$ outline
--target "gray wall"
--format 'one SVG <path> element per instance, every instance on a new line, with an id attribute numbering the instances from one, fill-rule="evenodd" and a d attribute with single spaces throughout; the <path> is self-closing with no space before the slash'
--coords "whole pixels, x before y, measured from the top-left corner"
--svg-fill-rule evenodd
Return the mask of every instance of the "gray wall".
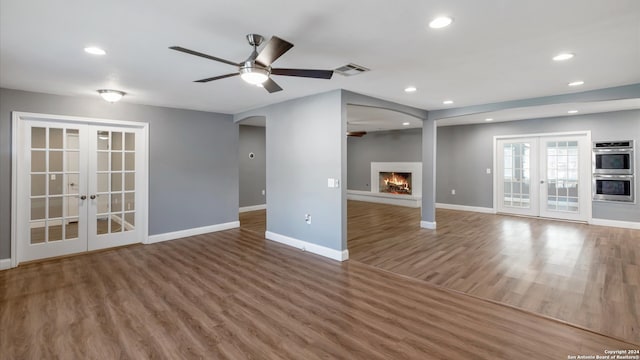
<path id="1" fill-rule="evenodd" d="M 347 188 L 351 190 L 359 190 L 370 191 L 370 166 L 371 162 L 420 162 L 422 155 L 422 128 L 402 130 L 370 132 L 362 137 L 347 137 Z"/>
<path id="2" fill-rule="evenodd" d="M 346 234 L 343 234 L 341 205 L 342 197 L 340 188 L 327 188 L 327 178 L 342 179 L 342 156 L 345 145 L 344 136 L 345 126 L 342 115 L 341 92 L 339 90 L 288 101 L 235 115 L 235 120 L 241 120 L 250 116 L 266 116 L 267 188 L 267 231 L 341 251 L 346 249 Z M 304 217 L 307 213 L 312 215 L 312 224 L 306 224 Z"/>
<path id="3" fill-rule="evenodd" d="M 633 139 L 640 145 L 640 110 L 614 112 L 554 118 L 536 119 L 508 122 L 439 127 L 437 137 L 437 202 L 442 203 L 493 208 L 493 175 L 486 174 L 486 168 L 493 168 L 493 137 L 499 135 L 511 135 L 590 130 L 594 141 L 604 140 Z M 625 221 L 640 221 L 640 199 L 636 204 L 593 202 L 593 217 L 598 218 Z M 636 156 L 636 169 L 640 169 L 640 156 Z M 456 195 L 451 195 L 451 189 L 456 189 Z M 637 149 L 635 154 L 640 154 Z M 636 199 L 638 195 L 636 187 Z"/>
<path id="4" fill-rule="evenodd" d="M 238 125 L 234 124 L 231 115 L 130 104 L 125 102 L 110 104 L 98 98 L 86 98 L 61 96 L 5 89 L 0 89 L 0 258 L 10 258 L 11 179 L 11 112 L 16 111 L 148 122 L 150 150 L 149 159 L 149 234 L 152 235 L 234 221 L 238 220 L 238 161 L 237 157 L 238 139 Z"/>
<path id="5" fill-rule="evenodd" d="M 243 207 L 266 204 L 266 197 L 261 192 L 266 189 L 266 136 L 264 127 L 239 125 L 239 206 Z M 253 152 L 255 156 L 252 160 L 249 156 Z"/>

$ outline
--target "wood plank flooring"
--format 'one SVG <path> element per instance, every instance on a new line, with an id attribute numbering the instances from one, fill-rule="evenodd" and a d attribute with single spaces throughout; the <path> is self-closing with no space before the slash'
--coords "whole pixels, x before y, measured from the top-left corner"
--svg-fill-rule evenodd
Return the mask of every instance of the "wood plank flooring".
<path id="1" fill-rule="evenodd" d="M 567 359 L 568 355 L 603 355 L 605 349 L 634 349 L 633 345 L 506 307 L 431 286 L 421 281 L 391 273 L 356 261 L 340 263 L 268 241 L 251 231 L 234 229 L 150 245 L 139 245 L 31 264 L 0 272 L 0 357 L 8 359 L 190 359 L 194 358 L 229 359 Z"/>
<path id="2" fill-rule="evenodd" d="M 260 236 L 264 236 L 266 229 L 266 210 L 254 210 L 256 211 L 243 212 L 239 214 L 239 219 L 241 228 L 245 230 L 249 230 L 255 232 Z"/>
<path id="3" fill-rule="evenodd" d="M 420 209 L 348 201 L 348 244 L 350 259 L 425 281 L 433 284 L 512 306 L 580 326 L 597 332 L 640 344 L 640 230 L 623 229 L 537 219 L 437 209 L 437 230 L 419 229 Z"/>

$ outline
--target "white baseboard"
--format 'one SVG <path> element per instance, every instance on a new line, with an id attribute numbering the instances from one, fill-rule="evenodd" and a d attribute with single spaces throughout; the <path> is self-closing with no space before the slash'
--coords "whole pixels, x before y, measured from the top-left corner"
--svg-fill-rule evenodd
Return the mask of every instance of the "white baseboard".
<path id="1" fill-rule="evenodd" d="M 9 258 L 5 259 L 0 259 L 0 270 L 4 270 L 12 268 L 11 267 L 11 259 Z"/>
<path id="2" fill-rule="evenodd" d="M 493 208 L 481 207 L 470 206 L 453 204 L 440 203 L 436 203 L 434 207 L 439 208 L 453 210 L 466 211 L 484 213 L 492 214 L 496 214 L 496 212 Z"/>
<path id="3" fill-rule="evenodd" d="M 160 242 L 182 238 L 192 236 L 208 233 L 226 230 L 240 227 L 240 222 L 238 221 L 231 222 L 195 228 L 172 232 L 168 233 L 158 234 L 149 236 L 148 240 L 145 244 L 150 244 Z"/>
<path id="4" fill-rule="evenodd" d="M 347 199 L 350 200 L 360 201 L 393 205 L 416 208 L 420 208 L 422 200 L 421 196 L 407 195 L 398 195 L 355 190 L 347 190 Z"/>
<path id="5" fill-rule="evenodd" d="M 591 225 L 606 226 L 633 229 L 640 229 L 640 222 L 621 221 L 597 218 L 594 218 L 589 221 L 590 226 Z"/>
<path id="6" fill-rule="evenodd" d="M 242 207 L 239 208 L 239 213 L 247 212 L 252 211 L 261 210 L 265 210 L 266 208 L 266 204 L 259 204 L 261 205 L 257 205 Z"/>
<path id="7" fill-rule="evenodd" d="M 329 248 L 319 245 L 307 242 L 272 232 L 266 231 L 265 236 L 266 239 L 290 246 L 306 251 L 340 261 L 344 261 L 348 259 L 349 255 L 348 250 L 344 250 L 342 251 Z"/>
<path id="8" fill-rule="evenodd" d="M 436 229 L 436 222 L 421 221 L 420 224 L 421 228 L 430 229 Z"/>

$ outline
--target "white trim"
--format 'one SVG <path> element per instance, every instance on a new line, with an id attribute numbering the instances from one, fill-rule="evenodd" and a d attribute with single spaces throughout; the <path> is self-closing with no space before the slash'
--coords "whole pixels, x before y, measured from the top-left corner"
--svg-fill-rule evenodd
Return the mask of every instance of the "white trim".
<path id="1" fill-rule="evenodd" d="M 597 218 L 593 218 L 588 222 L 590 225 L 603 226 L 616 227 L 621 228 L 636 229 L 640 230 L 640 222 L 622 221 Z"/>
<path id="2" fill-rule="evenodd" d="M 37 113 L 14 111 L 13 115 L 25 120 L 52 121 L 56 121 L 82 123 L 96 125 L 111 125 L 138 128 L 148 127 L 149 124 L 145 122 L 141 122 L 111 119 L 77 116 L 71 116 L 51 114 Z"/>
<path id="3" fill-rule="evenodd" d="M 348 260 L 349 256 L 348 250 L 342 250 L 342 251 L 329 248 L 290 237 L 268 231 L 265 231 L 265 237 L 266 239 L 280 243 L 319 255 L 335 260 L 342 261 Z"/>
<path id="4" fill-rule="evenodd" d="M 142 229 L 142 242 L 146 243 L 148 239 L 149 189 L 148 175 L 149 173 L 149 158 L 150 154 L 149 147 L 149 123 L 145 122 L 141 122 L 98 118 L 37 113 L 12 111 L 12 151 L 11 155 L 12 169 L 11 202 L 11 267 L 15 267 L 19 265 L 18 254 L 17 232 L 18 222 L 18 179 L 19 167 L 18 154 L 22 149 L 18 146 L 22 144 L 20 120 L 29 120 L 53 122 L 68 122 L 94 125 L 115 126 L 119 126 L 140 129 L 144 132 L 145 161 L 140 170 L 145 183 L 144 189 L 139 191 L 142 193 L 145 199 L 138 210 L 139 218 L 139 225 Z"/>
<path id="5" fill-rule="evenodd" d="M 266 204 L 261 204 L 259 205 L 247 206 L 239 208 L 239 213 L 254 211 L 259 210 L 265 210 L 266 208 Z"/>
<path id="6" fill-rule="evenodd" d="M 0 271 L 3 270 L 9 269 L 13 267 L 12 264 L 12 259 L 10 258 L 6 258 L 8 259 L 0 259 Z"/>
<path id="7" fill-rule="evenodd" d="M 229 222 L 201 227 L 188 229 L 172 232 L 153 235 L 149 236 L 149 241 L 145 244 L 150 244 L 172 240 L 209 233 L 227 230 L 240 227 L 240 221 Z"/>
<path id="8" fill-rule="evenodd" d="M 436 222 L 421 221 L 420 223 L 420 227 L 423 228 L 428 229 L 432 229 L 432 230 L 436 229 Z"/>
<path id="9" fill-rule="evenodd" d="M 422 204 L 422 197 L 419 196 L 396 194 L 376 193 L 367 191 L 351 190 L 347 190 L 347 199 L 351 200 L 368 202 L 402 206 L 414 208 L 420 208 Z"/>
<path id="10" fill-rule="evenodd" d="M 496 214 L 495 209 L 486 207 L 482 207 L 470 206 L 453 204 L 439 203 L 435 203 L 436 208 L 464 211 L 483 213 L 492 214 Z"/>
<path id="11" fill-rule="evenodd" d="M 23 141 L 19 141 L 19 122 L 20 118 L 18 112 L 12 112 L 12 152 L 11 156 L 12 168 L 11 209 L 11 268 L 18 266 L 17 237 L 17 233 L 18 215 L 17 211 L 18 197 L 18 149 L 19 142 L 21 145 Z"/>

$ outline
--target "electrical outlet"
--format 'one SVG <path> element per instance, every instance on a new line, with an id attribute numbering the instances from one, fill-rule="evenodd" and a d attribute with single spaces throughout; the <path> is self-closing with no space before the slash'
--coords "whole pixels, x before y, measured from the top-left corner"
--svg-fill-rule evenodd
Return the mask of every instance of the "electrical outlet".
<path id="1" fill-rule="evenodd" d="M 305 214 L 305 221 L 307 224 L 311 224 L 311 215 L 309 214 Z"/>
<path id="2" fill-rule="evenodd" d="M 486 174 L 491 174 L 491 168 L 486 168 Z"/>
<path id="3" fill-rule="evenodd" d="M 455 195 L 456 194 L 456 190 L 454 189 L 452 189 L 451 192 L 452 195 Z"/>
<path id="4" fill-rule="evenodd" d="M 261 192 L 263 196 L 266 194 L 266 191 L 263 189 Z"/>

